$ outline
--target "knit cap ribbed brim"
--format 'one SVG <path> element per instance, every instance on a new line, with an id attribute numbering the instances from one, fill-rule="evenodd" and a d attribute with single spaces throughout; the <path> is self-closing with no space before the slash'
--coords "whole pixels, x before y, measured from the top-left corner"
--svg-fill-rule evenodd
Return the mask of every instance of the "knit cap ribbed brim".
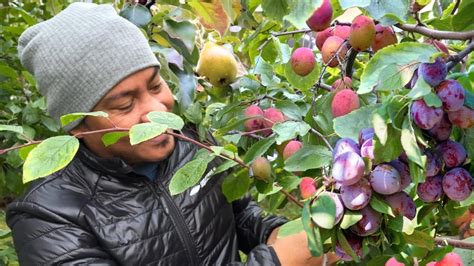
<path id="1" fill-rule="evenodd" d="M 119 16 L 112 5 L 99 5 L 88 3 L 74 3 L 49 20 L 39 23 L 29 28 L 20 36 L 18 48 L 19 56 L 24 67 L 35 76 L 40 93 L 46 98 L 49 114 L 58 121 L 62 115 L 77 112 L 89 112 L 109 90 L 126 77 L 142 69 L 153 66 L 159 66 L 159 63 L 152 51 L 147 40 L 139 28 L 127 20 Z M 82 121 L 78 120 L 66 126 L 64 130 L 69 131 Z"/>

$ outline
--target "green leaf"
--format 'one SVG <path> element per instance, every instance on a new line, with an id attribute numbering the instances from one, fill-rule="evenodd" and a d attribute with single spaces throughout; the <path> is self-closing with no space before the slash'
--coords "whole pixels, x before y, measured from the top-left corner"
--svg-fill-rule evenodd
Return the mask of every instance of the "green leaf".
<path id="1" fill-rule="evenodd" d="M 16 79 L 17 77 L 18 76 L 16 70 L 6 65 L 2 65 L 4 64 L 0 65 L 0 76 L 7 77 L 7 78 Z"/>
<path id="2" fill-rule="evenodd" d="M 85 116 L 105 117 L 108 117 L 108 114 L 104 112 L 100 111 L 95 111 L 97 112 L 83 112 L 67 114 L 60 117 L 61 126 L 63 127 L 70 123 L 74 121 L 82 118 Z"/>
<path id="3" fill-rule="evenodd" d="M 306 21 L 312 14 L 314 10 L 322 4 L 323 0 L 307 0 L 303 1 L 297 0 L 291 0 L 290 7 L 291 5 L 291 12 L 284 18 L 287 20 L 297 28 L 300 29 L 307 28 Z"/>
<path id="4" fill-rule="evenodd" d="M 180 130 L 184 127 L 184 123 L 183 119 L 179 116 L 173 113 L 169 112 L 161 112 L 155 111 L 148 114 L 147 113 L 147 118 L 152 122 L 164 125 L 168 128 L 174 129 L 176 130 Z"/>
<path id="5" fill-rule="evenodd" d="M 288 0 L 262 0 L 262 1 L 261 5 L 265 15 L 270 18 L 280 21 L 282 20 L 284 16 L 288 14 L 289 10 Z"/>
<path id="6" fill-rule="evenodd" d="M 422 155 L 422 153 L 417 143 L 415 133 L 410 121 L 409 116 L 407 116 L 404 121 L 402 130 L 401 135 L 401 142 L 409 160 L 413 161 L 415 163 L 423 169 L 424 169 L 426 162 L 426 156 Z"/>
<path id="7" fill-rule="evenodd" d="M 255 59 L 256 61 L 254 69 L 250 72 L 253 74 L 260 74 L 260 77 L 262 85 L 266 86 L 270 86 L 277 85 L 280 81 L 275 75 L 272 65 L 267 62 L 261 57 L 260 56 Z"/>
<path id="8" fill-rule="evenodd" d="M 453 251 L 460 255 L 464 265 L 468 266 L 472 266 L 472 262 L 474 262 L 474 253 L 472 250 L 461 248 L 455 248 Z M 471 237 L 464 239 L 463 238 L 463 242 L 472 243 L 474 243 L 474 236 L 471 236 Z"/>
<path id="9" fill-rule="evenodd" d="M 342 229 L 346 229 L 355 224 L 362 219 L 363 215 L 358 212 L 353 212 L 349 210 L 346 209 L 342 220 L 340 226 Z"/>
<path id="10" fill-rule="evenodd" d="M 149 10 L 145 6 L 138 4 L 130 4 L 126 3 L 120 12 L 119 15 L 125 18 L 137 26 L 143 28 L 148 25 L 148 24 L 151 20 L 152 16 Z"/>
<path id="11" fill-rule="evenodd" d="M 411 91 L 406 95 L 412 99 L 417 99 L 421 97 L 423 97 L 431 93 L 432 91 L 432 89 L 431 86 L 421 77 L 417 79 L 417 81 Z"/>
<path id="12" fill-rule="evenodd" d="M 23 166 L 23 183 L 27 183 L 41 177 L 44 177 L 53 173 L 63 168 L 71 162 L 75 155 L 79 147 L 79 143 L 78 139 L 72 136 L 57 136 L 46 139 L 42 142 L 34 149 L 30 152 Z"/>
<path id="13" fill-rule="evenodd" d="M 466 31 L 474 29 L 474 16 L 472 16 L 472 11 L 474 8 L 474 1 L 470 0 L 463 0 L 465 1 L 461 1 L 461 3 L 456 14 L 453 17 L 452 22 L 453 30 L 456 31 Z"/>
<path id="14" fill-rule="evenodd" d="M 389 215 L 393 217 L 395 217 L 395 215 L 393 212 L 391 207 L 384 201 L 377 196 L 375 195 L 373 195 L 369 203 L 372 208 L 376 211 L 380 213 L 384 213 Z"/>
<path id="15" fill-rule="evenodd" d="M 414 245 L 418 247 L 425 248 L 429 250 L 433 250 L 435 246 L 435 242 L 433 237 L 426 233 L 421 231 L 415 230 L 412 234 L 408 235 L 410 234 L 403 233 L 403 236 L 406 242 L 410 244 Z"/>
<path id="16" fill-rule="evenodd" d="M 277 134 L 276 141 L 277 144 L 281 144 L 285 141 L 293 139 L 297 137 L 298 136 L 302 136 L 306 135 L 311 128 L 308 124 L 302 121 L 286 121 L 282 123 L 277 123 L 272 126 L 272 128 L 273 132 Z"/>
<path id="17" fill-rule="evenodd" d="M 317 145 L 305 145 L 285 161 L 285 165 L 284 169 L 290 172 L 299 171 L 305 171 L 309 169 L 315 169 L 330 165 L 332 154 L 326 147 Z"/>
<path id="18" fill-rule="evenodd" d="M 372 122 L 374 130 L 375 135 L 377 136 L 380 144 L 385 145 L 388 138 L 388 116 L 386 108 L 386 105 L 383 105 L 374 112 L 372 118 Z"/>
<path id="19" fill-rule="evenodd" d="M 213 175 L 215 175 L 223 172 L 226 171 L 231 168 L 237 165 L 238 165 L 238 163 L 232 160 L 226 160 L 226 161 L 222 163 L 214 170 Z"/>
<path id="20" fill-rule="evenodd" d="M 404 216 L 397 216 L 388 220 L 388 227 L 393 230 L 397 232 L 402 232 L 408 235 L 412 235 L 415 230 L 415 223 L 417 222 L 410 220 Z"/>
<path id="21" fill-rule="evenodd" d="M 302 220 L 303 219 L 299 218 L 298 219 L 290 221 L 280 227 L 278 231 L 278 235 L 277 238 L 283 238 L 300 232 L 304 230 Z"/>
<path id="22" fill-rule="evenodd" d="M 345 116 L 338 117 L 333 120 L 333 126 L 335 131 L 338 136 L 342 138 L 347 137 L 352 139 L 356 141 L 358 140 L 359 133 L 361 129 L 366 128 L 372 127 L 371 118 L 374 111 L 376 109 L 380 106 L 378 105 L 368 105 L 370 106 L 365 106 L 353 111 Z"/>
<path id="23" fill-rule="evenodd" d="M 292 86 L 304 92 L 308 91 L 317 81 L 320 73 L 319 64 L 316 63 L 313 70 L 309 74 L 305 76 L 301 76 L 295 73 L 292 68 L 291 66 L 291 62 L 289 62 L 285 64 L 285 76 Z"/>
<path id="24" fill-rule="evenodd" d="M 359 257 L 356 254 L 350 245 L 345 236 L 342 230 L 337 230 L 337 243 L 338 241 L 340 245 L 346 254 L 350 255 L 356 263 L 359 263 L 360 261 Z"/>
<path id="25" fill-rule="evenodd" d="M 251 146 L 250 148 L 245 155 L 244 159 L 244 163 L 248 164 L 254 160 L 256 158 L 263 155 L 273 144 L 275 141 L 275 137 L 270 137 L 272 138 L 268 138 L 260 140 Z"/>
<path id="26" fill-rule="evenodd" d="M 375 155 L 374 161 L 377 163 L 385 162 L 389 162 L 397 158 L 403 151 L 401 140 L 401 132 L 393 128 L 391 124 L 388 126 L 387 135 L 388 137 L 385 145 L 382 145 L 378 139 L 378 137 L 374 138 L 373 142 L 374 146 L 374 157 Z"/>
<path id="27" fill-rule="evenodd" d="M 0 131 L 9 131 L 21 134 L 23 134 L 23 128 L 20 126 L 4 125 L 0 125 Z"/>
<path id="28" fill-rule="evenodd" d="M 413 42 L 406 42 L 395 45 L 386 47 L 378 51 L 371 59 L 363 70 L 361 77 L 361 81 L 358 92 L 356 93 L 363 94 L 371 92 L 374 88 L 377 90 L 384 90 L 384 88 L 380 87 L 380 81 L 386 78 L 381 75 L 384 68 L 390 65 L 394 65 L 400 68 L 407 67 L 411 67 L 421 62 L 429 62 L 431 56 L 438 51 L 430 45 Z"/>
<path id="29" fill-rule="evenodd" d="M 293 101 L 287 100 L 282 100 L 284 101 L 280 101 L 276 102 L 275 107 L 285 114 L 284 115 L 293 120 L 300 120 L 303 115 L 299 106 L 294 103 Z"/>
<path id="30" fill-rule="evenodd" d="M 413 66 L 409 66 L 403 65 L 403 66 L 392 64 L 387 66 L 382 69 L 379 77 L 381 78 L 377 86 L 378 86 L 379 90 L 388 91 L 399 89 L 409 82 L 412 76 L 413 76 L 414 68 Z"/>
<path id="31" fill-rule="evenodd" d="M 193 103 L 193 98 L 194 100 L 196 88 L 198 83 L 196 77 L 192 72 L 188 73 L 179 70 L 176 72 L 179 82 L 179 89 L 178 93 L 176 93 L 180 107 L 183 112 L 184 109 L 184 114 L 188 119 L 196 124 L 200 122 L 202 118 L 202 114 L 200 110 L 200 103 Z"/>
<path id="32" fill-rule="evenodd" d="M 423 219 L 425 219 L 429 214 L 436 213 L 432 210 L 435 210 L 439 205 L 439 203 L 429 203 L 431 204 L 425 203 L 425 205 L 421 207 L 422 208 L 418 211 L 417 212 L 417 221 L 419 224 L 422 223 Z"/>
<path id="33" fill-rule="evenodd" d="M 177 171 L 173 176 L 170 182 L 169 186 L 169 190 L 171 195 L 176 195 L 183 192 L 187 189 L 193 186 L 198 183 L 205 171 L 207 167 L 208 162 L 205 160 L 196 159 L 188 162 Z"/>
<path id="34" fill-rule="evenodd" d="M 104 134 L 101 139 L 105 146 L 107 147 L 117 142 L 121 138 L 129 135 L 129 132 L 109 132 L 105 134 Z"/>
<path id="35" fill-rule="evenodd" d="M 160 135 L 164 132 L 166 131 L 167 127 L 166 125 L 159 124 L 152 122 L 147 122 L 149 123 L 145 123 L 137 124 L 131 127 L 129 133 L 130 139 L 130 143 L 131 145 L 135 145 L 140 143 L 151 139 Z"/>
<path id="36" fill-rule="evenodd" d="M 192 53 L 195 43 L 195 39 L 196 27 L 191 22 L 187 21 L 178 22 L 170 19 L 164 21 L 163 29 L 168 33 L 171 38 L 177 39 L 183 42 L 187 50 Z"/>
<path id="37" fill-rule="evenodd" d="M 321 238 L 320 232 L 318 227 L 313 225 L 311 218 L 311 212 L 309 204 L 310 203 L 309 201 L 305 203 L 305 204 L 302 211 L 302 221 L 303 227 L 306 233 L 308 241 L 308 245 L 312 256 L 321 256 L 323 252 L 323 244 Z"/>
<path id="38" fill-rule="evenodd" d="M 438 96 L 435 93 L 431 92 L 430 93 L 424 96 L 423 98 L 426 104 L 431 107 L 435 107 L 437 108 L 442 107 L 442 102 Z"/>
<path id="39" fill-rule="evenodd" d="M 397 0 L 387 1 L 371 0 L 371 4 L 365 7 L 365 8 L 369 13 L 371 17 L 378 20 L 384 24 L 390 23 L 391 24 L 396 21 L 399 22 L 404 22 L 407 20 L 409 7 L 410 7 L 411 1 L 407 0 Z"/>
<path id="40" fill-rule="evenodd" d="M 248 171 L 244 171 L 243 169 L 237 172 L 234 172 L 225 178 L 222 184 L 222 191 L 226 198 L 229 203 L 240 198 L 245 195 L 250 185 L 251 180 Z"/>
<path id="41" fill-rule="evenodd" d="M 362 8 L 369 6 L 371 1 L 369 0 L 339 0 L 339 2 L 341 6 L 342 9 L 347 9 L 351 7 L 364 7 Z"/>
<path id="42" fill-rule="evenodd" d="M 474 94 L 470 92 L 467 90 L 465 90 L 465 100 L 464 105 L 472 109 L 474 109 Z"/>
<path id="43" fill-rule="evenodd" d="M 311 213 L 311 217 L 314 223 L 316 223 L 320 227 L 326 229 L 331 229 L 334 227 L 336 215 L 336 206 L 334 201 L 329 195 L 321 194 L 313 203 L 310 208 Z"/>
<path id="44" fill-rule="evenodd" d="M 18 153 L 20 157 L 23 161 L 26 160 L 27 157 L 32 150 L 38 146 L 38 144 L 34 144 L 30 145 L 23 147 L 19 149 Z"/>
<path id="45" fill-rule="evenodd" d="M 273 37 L 272 35 L 272 42 L 275 47 L 279 57 L 279 63 L 285 64 L 290 60 L 291 56 L 291 49 L 288 44 L 284 43 L 281 43 L 279 39 L 277 37 Z"/>

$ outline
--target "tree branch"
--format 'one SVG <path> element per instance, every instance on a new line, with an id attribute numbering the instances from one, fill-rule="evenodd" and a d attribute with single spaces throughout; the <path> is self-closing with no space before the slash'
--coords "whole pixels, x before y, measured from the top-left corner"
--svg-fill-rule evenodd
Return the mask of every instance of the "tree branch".
<path id="1" fill-rule="evenodd" d="M 456 239 L 451 238 L 447 237 L 435 237 L 435 242 L 437 245 L 444 246 L 451 246 L 463 249 L 474 250 L 474 243 Z"/>
<path id="2" fill-rule="evenodd" d="M 464 40 L 468 40 L 474 38 L 474 31 L 457 32 L 451 31 L 445 31 L 437 30 L 422 26 L 418 25 L 410 24 L 403 24 L 397 23 L 399 24 L 395 24 L 395 26 L 405 31 L 418 33 L 431 38 L 438 39 Z"/>
<path id="3" fill-rule="evenodd" d="M 474 41 L 473 41 L 463 50 L 459 53 L 455 55 L 449 56 L 451 57 L 447 60 L 449 61 L 446 65 L 446 66 L 449 72 L 457 63 L 458 63 L 465 57 L 474 50 Z"/>
<path id="4" fill-rule="evenodd" d="M 352 78 L 352 70 L 356 57 L 358 53 L 358 51 L 352 48 L 351 48 L 347 57 L 347 59 L 345 69 L 345 75 L 350 78 Z"/>

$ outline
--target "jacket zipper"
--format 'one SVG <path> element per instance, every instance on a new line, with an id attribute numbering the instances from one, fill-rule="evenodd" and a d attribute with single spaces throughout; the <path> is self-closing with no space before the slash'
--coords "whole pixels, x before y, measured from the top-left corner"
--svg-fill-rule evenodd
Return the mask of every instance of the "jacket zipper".
<path id="1" fill-rule="evenodd" d="M 146 181 L 155 196 L 160 201 L 164 208 L 166 214 L 171 215 L 173 221 L 175 221 L 176 228 L 179 235 L 188 252 L 189 257 L 192 265 L 199 265 L 198 262 L 196 247 L 194 246 L 194 242 L 186 224 L 185 223 L 184 218 L 180 213 L 177 207 L 173 201 L 170 195 L 161 187 L 161 183 L 157 182 L 157 186 L 160 191 L 163 195 L 163 197 L 160 197 L 153 188 L 153 185 Z"/>

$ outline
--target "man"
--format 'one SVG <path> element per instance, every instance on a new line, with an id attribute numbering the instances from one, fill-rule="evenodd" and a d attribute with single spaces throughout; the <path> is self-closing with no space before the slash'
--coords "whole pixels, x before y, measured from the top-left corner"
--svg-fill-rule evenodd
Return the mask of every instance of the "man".
<path id="1" fill-rule="evenodd" d="M 311 258 L 304 233 L 276 240 L 277 228 L 287 221 L 283 218 L 271 216 L 263 217 L 261 209 L 247 196 L 229 205 L 221 191 L 222 175 L 214 176 L 194 194 L 187 191 L 172 197 L 167 190 L 172 175 L 195 155 L 197 146 L 165 134 L 132 147 L 127 137 L 108 147 L 103 146 L 100 134 L 85 133 L 114 127 L 129 128 L 135 124 L 148 122 L 146 115 L 152 111 L 171 111 L 174 103 L 173 96 L 166 82 L 159 74 L 159 64 L 142 34 L 135 26 L 117 15 L 112 6 L 75 3 L 53 18 L 29 28 L 20 37 L 18 50 L 23 65 L 35 75 L 40 92 L 46 97 L 50 114 L 57 119 L 63 114 L 75 112 L 104 111 L 108 113 L 108 118 L 90 117 L 72 123 L 65 127 L 66 131 L 81 137 L 81 146 L 74 160 L 65 168 L 52 175 L 33 183 L 27 193 L 8 207 L 7 222 L 11 228 L 20 263 L 26 265 L 60 264 L 189 265 L 220 265 L 240 263 L 238 249 L 247 253 L 247 265 L 291 265 L 320 263 L 319 259 Z M 208 171 L 220 163 L 215 159 L 209 166 Z"/>

